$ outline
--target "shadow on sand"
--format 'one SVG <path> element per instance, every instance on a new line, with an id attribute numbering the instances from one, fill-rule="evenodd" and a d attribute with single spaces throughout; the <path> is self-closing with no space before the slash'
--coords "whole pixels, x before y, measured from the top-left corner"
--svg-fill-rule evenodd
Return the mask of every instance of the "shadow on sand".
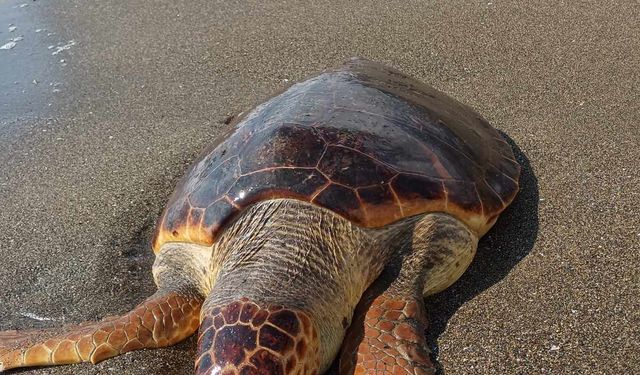
<path id="1" fill-rule="evenodd" d="M 430 320 L 430 326 L 427 333 L 427 338 L 437 370 L 437 374 L 444 375 L 444 370 L 436 359 L 439 355 L 438 338 L 444 331 L 449 320 L 462 305 L 506 277 L 513 267 L 531 251 L 536 241 L 539 226 L 538 213 L 539 196 L 537 179 L 528 159 L 511 138 L 501 132 L 512 148 L 516 157 L 522 168 L 520 179 L 520 190 L 514 201 L 508 209 L 503 212 L 494 227 L 480 240 L 477 253 L 470 267 L 456 283 L 446 290 L 436 295 L 427 298 L 425 302 Z"/>

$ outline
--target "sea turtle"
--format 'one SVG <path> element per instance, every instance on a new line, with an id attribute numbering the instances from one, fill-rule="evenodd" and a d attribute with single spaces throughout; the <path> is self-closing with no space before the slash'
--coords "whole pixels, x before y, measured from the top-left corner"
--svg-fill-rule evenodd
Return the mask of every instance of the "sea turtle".
<path id="1" fill-rule="evenodd" d="M 95 363 L 131 350 L 172 345 L 199 331 L 195 374 L 375 374 L 426 374 L 434 372 L 425 341 L 426 316 L 422 297 L 443 290 L 459 278 L 474 257 L 479 238 L 488 231 L 517 193 L 520 168 L 507 141 L 475 111 L 438 91 L 387 66 L 355 58 L 344 65 L 294 85 L 238 119 L 189 170 L 177 188 L 158 223 L 152 244 L 156 257 L 152 272 L 159 291 L 125 315 L 54 331 L 46 330 L 0 332 L 0 369 L 91 361 Z"/>

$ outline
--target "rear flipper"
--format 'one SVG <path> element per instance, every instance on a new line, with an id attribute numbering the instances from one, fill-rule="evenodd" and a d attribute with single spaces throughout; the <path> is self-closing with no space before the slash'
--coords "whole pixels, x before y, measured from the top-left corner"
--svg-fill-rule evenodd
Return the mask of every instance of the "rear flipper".
<path id="1" fill-rule="evenodd" d="M 110 317 L 98 322 L 93 322 L 53 329 L 0 332 L 0 371 L 18 367 L 45 366 L 89 362 L 96 363 L 129 351 L 145 348 L 152 348 L 172 345 L 185 339 L 197 330 L 199 323 L 199 315 L 202 298 L 196 294 L 159 291 L 138 306 L 132 311 L 120 317 Z"/>

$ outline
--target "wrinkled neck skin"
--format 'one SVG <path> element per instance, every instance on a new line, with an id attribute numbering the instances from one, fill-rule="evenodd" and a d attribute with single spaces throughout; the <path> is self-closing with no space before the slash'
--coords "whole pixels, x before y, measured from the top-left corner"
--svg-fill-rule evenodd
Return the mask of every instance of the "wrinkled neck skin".
<path id="1" fill-rule="evenodd" d="M 280 306 L 297 314 L 307 315 L 316 333 L 307 333 L 316 342 L 309 345 L 317 347 L 317 354 L 311 367 L 322 373 L 329 367 L 341 344 L 346 327 L 351 323 L 353 311 L 363 292 L 382 271 L 389 253 L 388 239 L 399 229 L 370 230 L 357 227 L 334 213 L 303 202 L 291 200 L 273 200 L 255 204 L 226 229 L 213 248 L 211 290 L 203 309 L 204 320 L 200 332 L 200 358 L 210 345 L 223 345 L 212 338 L 203 337 L 208 325 L 212 325 L 216 315 L 230 316 L 229 310 L 239 309 L 239 321 L 243 321 L 243 305 L 250 303 L 253 309 L 266 309 L 270 306 Z M 247 358 L 233 357 L 230 361 L 250 361 L 249 355 L 260 349 L 261 341 L 267 342 L 258 327 L 255 334 L 245 333 L 250 341 Z M 298 329 L 289 334 L 295 342 Z M 252 344 L 258 334 L 258 349 Z M 294 364 L 304 360 L 298 355 Z M 216 357 L 215 348 L 211 352 L 211 357 Z M 225 344 L 225 348 L 241 343 Z M 238 319 L 232 316 L 234 322 Z"/>

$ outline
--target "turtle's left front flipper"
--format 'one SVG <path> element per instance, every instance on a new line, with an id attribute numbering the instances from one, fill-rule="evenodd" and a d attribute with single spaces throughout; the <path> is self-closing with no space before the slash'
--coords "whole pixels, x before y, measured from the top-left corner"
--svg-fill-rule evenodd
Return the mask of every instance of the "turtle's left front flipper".
<path id="1" fill-rule="evenodd" d="M 199 324 L 199 316 L 202 299 L 198 294 L 159 291 L 125 315 L 117 317 L 111 317 L 101 321 L 54 329 L 0 332 L 0 371 L 20 367 L 43 366 L 88 362 L 96 363 L 132 350 L 168 346 L 181 341 L 195 332 Z"/>
<path id="2" fill-rule="evenodd" d="M 191 335 L 199 328 L 200 310 L 207 289 L 206 278 L 209 256 L 206 250 L 201 251 L 193 246 L 179 243 L 164 246 L 157 252 L 153 268 L 154 278 L 159 290 L 131 311 L 121 316 L 110 317 L 98 322 L 89 322 L 67 327 L 38 330 L 0 332 L 0 371 L 18 367 L 45 366 L 86 362 L 96 363 L 123 353 L 139 349 L 169 346 L 179 342 Z"/>

